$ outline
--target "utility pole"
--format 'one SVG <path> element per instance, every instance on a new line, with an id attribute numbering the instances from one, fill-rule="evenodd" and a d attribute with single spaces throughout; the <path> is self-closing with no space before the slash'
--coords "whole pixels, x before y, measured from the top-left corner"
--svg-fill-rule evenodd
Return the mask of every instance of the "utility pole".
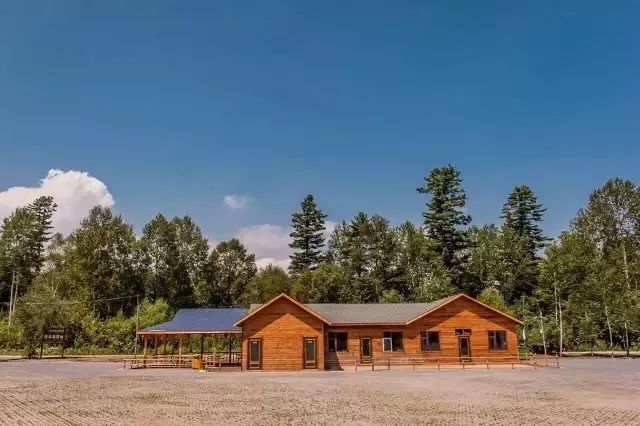
<path id="1" fill-rule="evenodd" d="M 17 286 L 16 279 L 15 266 L 12 272 L 12 278 L 10 290 L 9 310 L 8 321 L 8 326 L 11 327 L 12 317 L 15 309 L 14 290 L 15 287 L 15 293 L 17 297 Z"/>
<path id="2" fill-rule="evenodd" d="M 525 348 L 527 348 L 526 333 L 526 324 L 524 323 L 525 315 L 525 296 L 523 295 L 521 296 L 522 304 L 522 317 L 523 321 L 522 332 L 523 343 Z"/>
<path id="3" fill-rule="evenodd" d="M 546 357 L 547 353 L 545 335 L 543 321 L 543 319 L 541 309 L 539 309 L 540 329 L 543 345 L 543 349 L 545 357 Z"/>
<path id="4" fill-rule="evenodd" d="M 134 358 L 137 358 L 137 351 L 138 341 L 137 332 L 139 328 L 139 297 L 137 293 L 136 295 L 136 324 L 135 328 L 134 345 Z"/>

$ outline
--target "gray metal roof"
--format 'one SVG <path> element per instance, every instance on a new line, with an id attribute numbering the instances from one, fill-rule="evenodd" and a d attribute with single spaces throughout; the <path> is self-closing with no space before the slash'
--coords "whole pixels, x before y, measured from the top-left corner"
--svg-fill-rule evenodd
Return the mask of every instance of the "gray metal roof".
<path id="1" fill-rule="evenodd" d="M 325 318 L 333 324 L 388 324 L 405 323 L 433 309 L 448 300 L 450 298 L 444 298 L 432 302 L 424 303 L 400 303 L 378 304 L 318 304 L 312 303 L 303 305 Z M 253 303 L 249 309 L 248 313 L 252 312 L 263 305 Z"/>
<path id="2" fill-rule="evenodd" d="M 157 333 L 166 332 L 209 332 L 213 333 L 218 332 L 238 333 L 242 331 L 241 327 L 234 326 L 234 323 L 248 313 L 246 308 L 198 308 L 196 309 L 180 309 L 176 314 L 172 320 L 143 329 L 141 332 Z"/>

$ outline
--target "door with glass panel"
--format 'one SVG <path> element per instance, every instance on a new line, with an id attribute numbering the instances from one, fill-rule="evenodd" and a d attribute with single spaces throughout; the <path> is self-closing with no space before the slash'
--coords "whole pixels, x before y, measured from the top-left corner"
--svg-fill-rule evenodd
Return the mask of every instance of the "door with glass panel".
<path id="1" fill-rule="evenodd" d="M 310 368 L 312 369 L 317 368 L 317 338 L 313 337 L 314 338 L 303 338 L 303 350 L 304 368 Z"/>
<path id="2" fill-rule="evenodd" d="M 360 347 L 361 363 L 371 363 L 372 359 L 372 352 L 371 337 L 360 337 Z"/>
<path id="3" fill-rule="evenodd" d="M 249 369 L 258 369 L 258 370 L 262 368 L 262 339 L 249 339 Z"/>

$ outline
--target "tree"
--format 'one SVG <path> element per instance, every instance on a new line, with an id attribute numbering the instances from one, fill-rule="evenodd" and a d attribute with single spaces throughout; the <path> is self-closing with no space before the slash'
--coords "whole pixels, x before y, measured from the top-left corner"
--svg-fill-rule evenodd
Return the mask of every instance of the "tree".
<path id="1" fill-rule="evenodd" d="M 466 194 L 461 185 L 460 173 L 451 164 L 443 167 L 431 170 L 422 187 L 417 188 L 418 193 L 431 196 L 426 205 L 426 210 L 423 214 L 427 235 L 437 243 L 436 247 L 446 267 L 452 270 L 461 263 L 459 253 L 468 246 L 465 231 L 461 228 L 471 223 L 471 217 L 465 212 Z"/>
<path id="2" fill-rule="evenodd" d="M 35 217 L 36 221 L 36 225 L 34 241 L 35 245 L 34 250 L 34 267 L 36 271 L 40 270 L 44 262 L 46 244 L 51 240 L 52 217 L 57 208 L 57 206 L 52 196 L 41 196 L 26 207 Z"/>
<path id="3" fill-rule="evenodd" d="M 176 300 L 177 290 L 189 284 L 187 275 L 179 267 L 180 259 L 177 241 L 177 233 L 175 224 L 167 220 L 162 214 L 158 214 L 144 227 L 141 243 L 145 268 L 144 277 L 145 293 L 152 302 L 160 298 L 171 302 L 174 308 L 180 307 L 182 301 Z"/>
<path id="4" fill-rule="evenodd" d="M 349 224 L 343 222 L 334 231 L 330 239 L 328 256 L 331 261 L 343 267 L 349 277 L 355 301 L 376 303 L 380 298 L 383 291 L 393 289 L 400 291 L 405 287 L 402 272 L 398 267 L 398 242 L 395 234 L 389 225 L 388 220 L 378 215 L 370 217 L 360 211 Z"/>
<path id="5" fill-rule="evenodd" d="M 296 276 L 292 284 L 291 294 L 296 300 L 300 300 L 304 303 L 349 303 L 358 301 L 356 292 L 354 292 L 346 272 L 343 268 L 338 265 L 329 263 L 324 263 L 314 270 L 305 269 Z"/>
<path id="6" fill-rule="evenodd" d="M 18 208 L 8 217 L 4 219 L 0 232 L 0 285 L 0 295 L 3 300 L 9 300 L 9 322 L 11 322 L 17 298 L 27 291 L 37 273 L 37 266 L 38 262 L 36 249 L 38 241 L 38 224 L 36 214 L 25 208 Z"/>
<path id="7" fill-rule="evenodd" d="M 84 286 L 91 292 L 91 298 L 95 303 L 95 309 L 100 318 L 106 318 L 122 310 L 130 314 L 135 306 L 135 295 L 143 293 L 143 281 L 140 272 L 139 252 L 136 238 L 132 226 L 125 222 L 121 216 L 115 215 L 111 209 L 106 207 L 97 206 L 92 208 L 87 218 L 83 219 L 80 226 L 69 236 L 65 256 L 66 267 L 73 269 L 79 284 Z"/>
<path id="8" fill-rule="evenodd" d="M 244 305 L 249 305 L 253 303 L 264 303 L 276 296 L 282 293 L 289 295 L 291 294 L 291 279 L 282 268 L 270 264 L 265 268 L 261 269 L 248 283 L 243 296 Z"/>
<path id="9" fill-rule="evenodd" d="M 537 198 L 531 189 L 525 185 L 517 185 L 509 195 L 502 209 L 502 213 L 501 218 L 504 219 L 504 226 L 511 228 L 524 238 L 530 255 L 532 259 L 537 257 L 537 251 L 545 247 L 547 243 L 548 239 L 543 235 L 543 231 L 539 224 L 543 220 L 543 216 L 546 209 L 538 202 Z"/>
<path id="10" fill-rule="evenodd" d="M 445 268 L 436 248 L 437 244 L 426 236 L 423 231 L 409 222 L 405 222 L 395 230 L 398 242 L 399 269 L 403 275 L 404 290 L 399 292 L 402 298 L 409 301 L 424 302 L 436 300 L 453 294 L 455 290 L 452 286 L 449 271 Z"/>
<path id="11" fill-rule="evenodd" d="M 219 243 L 209 256 L 206 269 L 206 285 L 203 289 L 201 295 L 205 304 L 209 306 L 222 307 L 228 307 L 237 306 L 243 302 L 242 297 L 249 282 L 256 275 L 255 255 L 247 253 L 246 249 L 239 240 L 234 238 L 230 240 Z"/>
<path id="12" fill-rule="evenodd" d="M 208 241 L 202 234 L 201 230 L 189 216 L 185 216 L 181 218 L 174 218 L 172 222 L 176 230 L 176 240 L 178 252 L 178 265 L 181 273 L 186 274 L 186 280 L 177 282 L 176 294 L 183 306 L 189 306 L 194 304 L 194 292 L 199 303 L 203 300 L 199 299 L 199 291 L 205 284 L 205 272 L 209 249 Z"/>
<path id="13" fill-rule="evenodd" d="M 318 207 L 314 200 L 313 196 L 310 194 L 305 197 L 300 206 L 302 211 L 292 214 L 292 225 L 293 231 L 290 236 L 293 240 L 289 246 L 295 250 L 291 256 L 291 262 L 289 269 L 292 274 L 296 274 L 305 268 L 314 269 L 321 263 L 322 253 L 321 251 L 324 246 L 324 241 L 325 221 L 326 215 Z"/>

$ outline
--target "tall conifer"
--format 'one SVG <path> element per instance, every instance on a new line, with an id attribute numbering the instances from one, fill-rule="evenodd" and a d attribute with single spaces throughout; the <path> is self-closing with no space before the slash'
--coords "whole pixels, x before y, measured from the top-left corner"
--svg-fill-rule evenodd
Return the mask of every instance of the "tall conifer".
<path id="1" fill-rule="evenodd" d="M 324 246 L 325 240 L 323 233 L 325 229 L 325 221 L 326 215 L 318 207 L 314 200 L 313 196 L 309 193 L 301 203 L 301 211 L 292 214 L 292 225 L 293 231 L 290 235 L 292 242 L 289 246 L 295 250 L 290 257 L 291 261 L 289 268 L 290 272 L 294 274 L 298 273 L 306 268 L 313 269 L 317 267 L 321 262 L 322 258 L 322 254 L 321 250 Z"/>

